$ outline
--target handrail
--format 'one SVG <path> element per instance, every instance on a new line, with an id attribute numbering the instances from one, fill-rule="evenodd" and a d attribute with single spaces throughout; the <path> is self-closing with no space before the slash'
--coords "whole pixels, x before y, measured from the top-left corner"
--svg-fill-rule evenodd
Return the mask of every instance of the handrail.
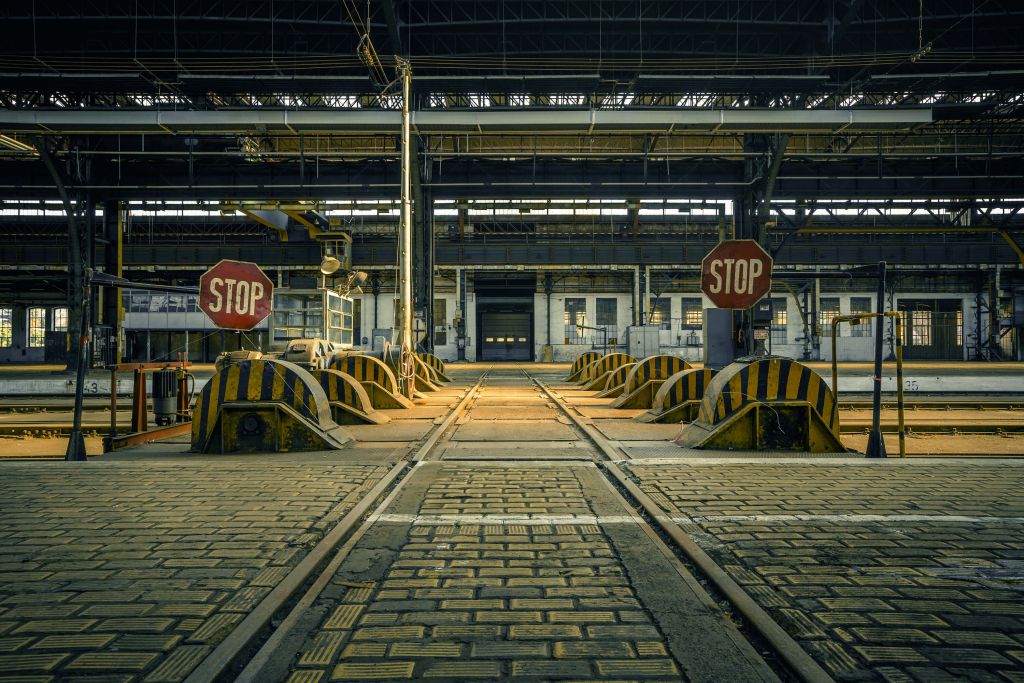
<path id="1" fill-rule="evenodd" d="M 895 343 L 897 391 L 898 425 L 899 450 L 901 459 L 906 456 L 905 436 L 906 438 L 902 356 L 903 336 L 903 314 L 898 311 L 886 311 L 879 313 L 866 313 L 842 315 L 833 318 L 831 327 L 832 371 L 832 387 L 834 395 L 832 410 L 833 425 L 837 423 L 838 411 L 838 372 L 837 349 L 837 333 L 839 324 L 843 322 L 858 324 L 864 319 L 889 317 L 895 319 Z M 873 411 L 880 411 L 880 403 L 873 404 Z"/>

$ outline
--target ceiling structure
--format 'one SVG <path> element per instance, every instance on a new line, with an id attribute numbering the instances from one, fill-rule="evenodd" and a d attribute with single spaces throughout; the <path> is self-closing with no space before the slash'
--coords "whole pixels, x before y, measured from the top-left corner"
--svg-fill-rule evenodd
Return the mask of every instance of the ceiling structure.
<path id="1" fill-rule="evenodd" d="M 418 188 L 440 233 L 457 217 L 437 213 L 441 202 L 468 203 L 514 199 L 507 216 L 472 215 L 485 234 L 556 241 L 577 234 L 601 235 L 605 219 L 578 212 L 540 217 L 530 202 L 604 200 L 621 204 L 623 218 L 608 217 L 608 239 L 620 239 L 622 224 L 636 223 L 635 240 L 664 235 L 715 237 L 720 222 L 674 211 L 656 218 L 640 210 L 642 200 L 722 201 L 740 232 L 792 247 L 823 239 L 811 226 L 861 230 L 845 237 L 847 260 L 875 258 L 863 245 L 919 242 L 897 231 L 932 227 L 936 246 L 958 239 L 979 240 L 1015 260 L 1011 239 L 1024 225 L 1019 215 L 1024 177 L 1024 5 L 1012 0 L 563 0 L 84 0 L 37 0 L 10 8 L 0 30 L 0 195 L 13 241 L 33 246 L 63 231 L 59 213 L 31 215 L 31 202 L 58 200 L 54 182 L 36 149 L 45 146 L 71 195 L 95 202 L 127 201 L 152 244 L 228 243 L 273 237 L 218 210 L 225 200 L 394 201 L 399 193 L 399 90 L 394 83 L 396 54 L 410 61 Z M 375 220 L 344 221 L 372 242 L 393 233 L 394 217 L 377 212 Z M 203 201 L 203 210 L 186 218 L 174 207 L 145 212 L 144 202 Z M 909 212 L 878 212 L 877 201 L 916 203 Z M 850 202 L 851 212 L 835 211 L 833 202 Z"/>

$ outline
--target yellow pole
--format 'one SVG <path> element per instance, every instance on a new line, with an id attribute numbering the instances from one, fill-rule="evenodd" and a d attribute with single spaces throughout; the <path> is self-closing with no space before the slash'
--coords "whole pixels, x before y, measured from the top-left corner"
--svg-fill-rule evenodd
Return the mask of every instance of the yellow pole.
<path id="1" fill-rule="evenodd" d="M 833 402 L 832 411 L 832 425 L 837 424 L 838 410 L 838 374 L 837 351 L 837 332 L 838 326 L 843 316 L 837 316 L 833 318 L 831 328 L 831 353 Z"/>

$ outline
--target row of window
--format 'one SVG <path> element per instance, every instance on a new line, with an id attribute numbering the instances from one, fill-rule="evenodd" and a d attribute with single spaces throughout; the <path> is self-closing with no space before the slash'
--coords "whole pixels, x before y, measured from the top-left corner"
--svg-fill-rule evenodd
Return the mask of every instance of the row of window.
<path id="1" fill-rule="evenodd" d="M 681 313 L 677 326 L 681 329 L 697 329 L 703 325 L 704 301 L 698 297 L 684 297 L 680 299 Z M 653 297 L 648 308 L 648 324 L 659 326 L 666 331 L 672 329 L 671 302 L 669 298 Z M 564 323 L 566 328 L 587 326 L 585 298 L 565 298 L 564 303 Z M 773 312 L 772 329 L 774 343 L 786 343 L 786 327 L 788 323 L 786 299 L 776 298 L 771 300 Z M 596 328 L 617 327 L 617 298 L 600 298 L 596 299 Z M 840 314 L 840 299 L 836 297 L 824 297 L 819 300 L 818 321 L 820 327 L 828 329 L 834 318 Z M 850 297 L 850 314 L 870 313 L 872 309 L 872 297 Z M 872 334 L 870 319 L 851 326 L 850 337 L 868 337 Z"/>
<path id="2" fill-rule="evenodd" d="M 26 310 L 27 322 L 27 347 L 32 348 L 41 348 L 45 346 L 46 331 L 66 331 L 68 323 L 68 309 L 64 307 L 52 308 L 48 327 L 47 316 L 47 307 L 31 307 Z M 12 347 L 14 343 L 14 309 L 10 307 L 0 307 L 0 348 Z"/>

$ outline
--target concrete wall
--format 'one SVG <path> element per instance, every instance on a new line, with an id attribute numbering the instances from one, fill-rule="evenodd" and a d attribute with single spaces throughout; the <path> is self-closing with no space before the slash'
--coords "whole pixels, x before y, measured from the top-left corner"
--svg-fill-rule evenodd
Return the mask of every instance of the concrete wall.
<path id="1" fill-rule="evenodd" d="M 12 315 L 12 345 L 7 347 L 0 347 L 0 363 L 18 363 L 37 364 L 45 362 L 45 347 L 28 347 L 28 306 L 21 304 L 14 304 Z M 47 330 L 52 324 L 50 309 L 48 309 Z"/>

